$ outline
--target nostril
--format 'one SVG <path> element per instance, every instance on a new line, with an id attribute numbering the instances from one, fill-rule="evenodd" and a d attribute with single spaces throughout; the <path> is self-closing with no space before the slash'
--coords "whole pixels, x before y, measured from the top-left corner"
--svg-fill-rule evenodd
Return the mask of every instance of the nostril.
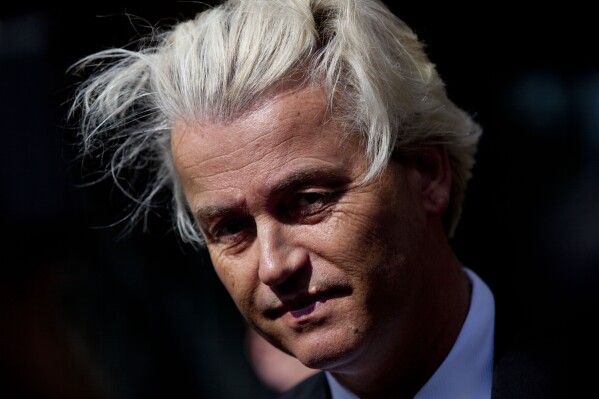
<path id="1" fill-rule="evenodd" d="M 279 284 L 271 286 L 271 290 L 279 297 L 283 298 L 292 295 L 296 295 L 299 293 L 303 293 L 308 294 L 309 292 L 312 273 L 312 266 L 307 266 L 309 267 L 302 268 L 291 275 Z"/>

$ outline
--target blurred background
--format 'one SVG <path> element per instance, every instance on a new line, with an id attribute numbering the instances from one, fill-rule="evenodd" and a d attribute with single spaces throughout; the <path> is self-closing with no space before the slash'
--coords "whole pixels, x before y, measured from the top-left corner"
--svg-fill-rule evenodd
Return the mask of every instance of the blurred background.
<path id="1" fill-rule="evenodd" d="M 26 2 L 0 5 L 0 218 L 2 230 L 0 264 L 0 398 L 66 398 L 273 398 L 277 388 L 262 377 L 251 361 L 246 325 L 216 277 L 206 256 L 179 242 L 170 229 L 169 215 L 157 213 L 149 221 L 149 233 L 138 229 L 126 238 L 117 238 L 123 225 L 111 225 L 121 217 L 128 204 L 108 182 L 84 187 L 81 166 L 75 159 L 74 134 L 64 118 L 77 78 L 67 74 L 67 67 L 91 52 L 126 44 L 155 25 L 167 26 L 192 16 L 207 3 L 184 1 L 145 2 L 112 0 L 94 3 Z M 499 313 L 511 313 L 539 342 L 549 337 L 558 350 L 592 356 L 597 329 L 591 322 L 599 311 L 599 64 L 596 41 L 599 36 L 591 11 L 571 4 L 525 10 L 504 3 L 459 9 L 449 6 L 433 9 L 427 2 L 390 7 L 418 33 L 446 82 L 450 98 L 475 116 L 485 129 L 464 208 L 464 215 L 453 243 L 459 258 L 487 280 L 496 293 Z"/>

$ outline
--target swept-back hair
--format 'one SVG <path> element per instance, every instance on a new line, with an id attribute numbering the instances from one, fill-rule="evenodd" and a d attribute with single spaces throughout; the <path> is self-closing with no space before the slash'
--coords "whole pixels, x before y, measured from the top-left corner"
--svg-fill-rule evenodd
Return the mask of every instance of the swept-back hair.
<path id="1" fill-rule="evenodd" d="M 132 197 L 135 205 L 128 222 L 130 227 L 146 217 L 159 193 L 166 189 L 172 192 L 172 209 L 176 228 L 184 241 L 202 243 L 201 236 L 190 213 L 170 152 L 170 130 L 175 122 L 193 123 L 231 120 L 240 115 L 276 85 L 299 75 L 301 84 L 316 84 L 324 88 L 333 117 L 351 132 L 362 135 L 365 154 L 370 163 L 367 179 L 371 179 L 384 168 L 393 153 L 406 153 L 427 145 L 443 145 L 447 148 L 452 174 L 451 197 L 445 220 L 448 236 L 452 236 L 459 219 L 466 185 L 470 177 L 481 129 L 471 117 L 448 99 L 443 82 L 414 32 L 379 0 L 230 0 L 199 13 L 194 19 L 178 23 L 168 30 L 140 40 L 135 50 L 124 48 L 108 49 L 88 56 L 72 66 L 76 71 L 92 66 L 93 72 L 77 89 L 68 117 L 78 117 L 82 156 L 111 151 L 106 172 L 117 178 L 124 170 L 143 170 L 152 176 L 144 192 Z"/>

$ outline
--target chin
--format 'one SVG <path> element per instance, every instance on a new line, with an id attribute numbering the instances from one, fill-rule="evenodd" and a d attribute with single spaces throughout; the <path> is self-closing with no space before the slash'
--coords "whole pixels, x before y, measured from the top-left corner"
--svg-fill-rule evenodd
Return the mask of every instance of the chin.
<path id="1" fill-rule="evenodd" d="M 291 347 L 291 353 L 302 363 L 309 368 L 327 370 L 338 370 L 346 368 L 359 357 L 363 343 L 357 330 L 353 329 L 347 333 L 340 334 L 333 331 L 321 332 L 317 334 L 313 332 L 307 336 L 297 338 Z"/>

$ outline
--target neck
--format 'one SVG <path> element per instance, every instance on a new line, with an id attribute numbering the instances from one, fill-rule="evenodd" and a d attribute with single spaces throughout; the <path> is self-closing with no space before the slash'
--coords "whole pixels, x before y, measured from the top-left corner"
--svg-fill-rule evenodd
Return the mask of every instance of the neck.
<path id="1" fill-rule="evenodd" d="M 469 279 L 454 257 L 449 245 L 445 241 L 446 248 L 432 248 L 427 252 L 425 266 L 422 271 L 422 281 L 426 282 L 415 293 L 419 299 L 419 307 L 395 326 L 395 330 L 375 336 L 373 343 L 352 367 L 331 372 L 339 382 L 362 399 L 380 398 L 413 398 L 423 385 L 427 382 L 449 353 L 458 336 L 469 309 L 471 290 Z"/>

